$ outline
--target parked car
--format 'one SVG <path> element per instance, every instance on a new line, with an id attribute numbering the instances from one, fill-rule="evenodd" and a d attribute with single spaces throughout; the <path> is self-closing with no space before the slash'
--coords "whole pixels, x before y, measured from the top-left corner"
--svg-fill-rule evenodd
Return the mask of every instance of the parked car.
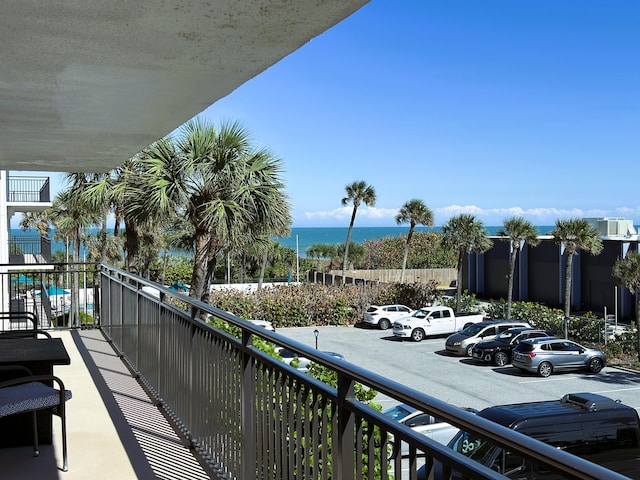
<path id="1" fill-rule="evenodd" d="M 545 337 L 525 340 L 515 347 L 513 352 L 512 365 L 521 370 L 536 373 L 543 377 L 548 377 L 554 372 L 577 370 L 586 370 L 592 373 L 599 373 L 606 365 L 606 356 L 602 351 L 585 347 L 572 341 L 553 337 Z"/>
<path id="2" fill-rule="evenodd" d="M 511 363 L 511 359 L 513 350 L 521 341 L 530 338 L 534 338 L 547 337 L 553 335 L 550 331 L 532 328 L 533 327 L 515 327 L 504 331 L 491 340 L 484 340 L 476 344 L 473 348 L 473 358 L 485 363 L 491 363 L 497 366 L 504 366 Z"/>
<path id="3" fill-rule="evenodd" d="M 530 327 L 529 323 L 518 321 L 488 320 L 471 325 L 458 332 L 453 334 L 448 337 L 445 342 L 445 347 L 448 352 L 458 355 L 472 356 L 473 348 L 477 342 L 493 339 L 499 334 L 511 328 L 520 327 Z"/>
<path id="4" fill-rule="evenodd" d="M 373 325 L 377 325 L 382 330 L 386 330 L 391 327 L 391 326 L 395 320 L 409 316 L 414 312 L 414 310 L 404 305 L 397 305 L 386 305 L 382 306 L 372 305 L 368 308 L 364 315 L 364 322 Z"/>
<path id="5" fill-rule="evenodd" d="M 302 372 L 306 372 L 309 370 L 309 366 L 313 361 L 305 357 L 300 356 L 295 352 L 286 348 L 282 347 L 276 347 L 275 350 L 280 356 L 283 362 L 289 365 L 293 362 L 295 367 L 298 370 Z M 334 352 L 326 351 L 322 352 L 333 357 L 339 360 L 345 360 L 345 358 L 342 354 Z M 294 358 L 296 360 L 294 363 Z"/>
<path id="6" fill-rule="evenodd" d="M 264 320 L 262 320 L 250 319 L 249 321 L 255 325 L 260 326 L 266 329 L 267 330 L 274 332 L 276 331 L 274 326 L 273 326 L 272 322 Z"/>
<path id="7" fill-rule="evenodd" d="M 383 414 L 411 428 L 415 431 L 421 433 L 438 442 L 447 445 L 460 429 L 431 415 L 423 412 L 405 404 L 400 404 L 382 412 Z M 402 441 L 401 450 L 402 457 L 409 455 L 409 445 Z"/>
<path id="8" fill-rule="evenodd" d="M 455 313 L 450 307 L 442 306 L 428 306 L 415 311 L 411 316 L 405 317 L 394 322 L 393 327 L 393 335 L 402 338 L 411 338 L 414 342 L 419 342 L 427 336 L 449 334 L 459 331 L 475 323 L 481 322 L 484 318 L 483 314 L 463 313 Z"/>
<path id="9" fill-rule="evenodd" d="M 560 400 L 545 401 L 493 406 L 478 412 L 479 416 L 548 444 L 556 448 L 580 457 L 630 478 L 640 478 L 640 419 L 635 409 L 610 398 L 595 394 L 584 392 L 564 395 Z M 492 469 L 508 478 L 519 479 L 556 480 L 561 476 L 547 468 L 543 468 L 530 459 L 503 448 L 482 437 L 461 430 L 448 445 L 453 450 Z M 435 480 L 445 479 L 442 465 L 436 460 L 431 478 Z M 416 478 L 426 480 L 428 472 L 427 467 L 421 467 Z M 454 471 L 450 477 L 454 480 L 462 479 L 461 475 Z"/>

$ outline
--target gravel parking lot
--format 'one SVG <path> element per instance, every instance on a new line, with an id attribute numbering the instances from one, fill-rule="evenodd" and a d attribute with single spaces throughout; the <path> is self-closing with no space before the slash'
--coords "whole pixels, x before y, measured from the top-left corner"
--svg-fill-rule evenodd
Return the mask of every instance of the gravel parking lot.
<path id="1" fill-rule="evenodd" d="M 611 397 L 640 411 L 640 374 L 609 367 L 596 375 L 580 372 L 556 374 L 546 378 L 525 374 L 510 366 L 501 367 L 479 364 L 469 358 L 453 356 L 444 351 L 445 337 L 429 338 L 419 343 L 394 338 L 390 330 L 382 331 L 377 328 L 357 327 L 318 327 L 318 349 L 342 353 L 348 362 L 353 363 L 424 393 L 458 406 L 482 409 L 492 405 L 558 399 L 567 393 L 580 392 L 591 392 Z M 314 348 L 315 346 L 314 327 L 278 329 L 278 333 Z M 399 402 L 389 398 L 381 397 L 376 400 L 387 408 Z"/>

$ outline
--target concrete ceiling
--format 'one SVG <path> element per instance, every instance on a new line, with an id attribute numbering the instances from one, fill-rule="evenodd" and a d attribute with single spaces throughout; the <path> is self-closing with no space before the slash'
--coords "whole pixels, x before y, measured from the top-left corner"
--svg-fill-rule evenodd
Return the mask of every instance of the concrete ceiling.
<path id="1" fill-rule="evenodd" d="M 307 42 L 360 8 L 366 0 L 9 0 L 2 2 L 0 17 L 0 169 L 21 170 L 102 172 L 114 168 Z"/>

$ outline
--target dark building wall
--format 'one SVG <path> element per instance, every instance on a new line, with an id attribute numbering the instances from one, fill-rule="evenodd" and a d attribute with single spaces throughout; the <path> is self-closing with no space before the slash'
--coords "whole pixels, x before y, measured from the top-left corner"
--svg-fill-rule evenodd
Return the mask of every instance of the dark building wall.
<path id="1" fill-rule="evenodd" d="M 613 314 L 617 308 L 618 320 L 630 320 L 635 318 L 635 308 L 634 295 L 619 282 L 612 274 L 613 265 L 618 258 L 622 258 L 627 250 L 638 250 L 638 241 L 612 240 L 604 239 L 602 253 L 594 256 L 582 251 L 573 256 L 571 311 L 586 310 L 601 314 L 606 306 L 608 313 Z M 565 271 L 561 246 L 557 245 L 549 238 L 543 238 L 536 248 L 525 244 L 524 250 L 519 253 L 518 268 L 514 277 L 514 300 L 538 302 L 554 307 L 562 307 L 564 300 L 564 285 Z M 471 253 L 469 261 L 464 267 L 463 288 L 481 297 L 494 299 L 507 298 L 507 281 L 509 258 L 509 243 L 495 239 L 493 248 L 482 254 Z"/>
<path id="2" fill-rule="evenodd" d="M 508 241 L 494 241 L 493 247 L 484 254 L 484 282 L 485 284 L 484 295 L 488 297 L 497 299 L 501 298 L 506 299 L 508 294 L 508 290 L 507 285 L 509 269 L 509 253 L 510 247 Z M 517 298 L 517 285 L 514 289 L 514 299 Z M 488 279 L 496 279 L 493 281 L 488 281 Z"/>
<path id="3" fill-rule="evenodd" d="M 534 301 L 546 304 L 550 306 L 557 306 L 562 302 L 561 289 L 562 278 L 559 246 L 552 241 L 547 241 L 543 240 L 536 247 L 526 246 L 528 253 L 528 298 L 520 299 Z"/>

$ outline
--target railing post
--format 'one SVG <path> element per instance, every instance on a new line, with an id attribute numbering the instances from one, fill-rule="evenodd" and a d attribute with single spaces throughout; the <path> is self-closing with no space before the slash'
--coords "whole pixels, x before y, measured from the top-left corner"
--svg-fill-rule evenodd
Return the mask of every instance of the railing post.
<path id="1" fill-rule="evenodd" d="M 242 366 L 241 419 L 241 445 L 242 471 L 244 479 L 249 479 L 256 478 L 256 449 L 260 448 L 255 433 L 255 405 L 256 401 L 255 396 L 255 386 L 256 380 L 251 356 L 244 350 L 241 356 Z M 242 330 L 242 343 L 245 348 L 252 348 L 252 334 L 246 330 Z"/>
<path id="2" fill-rule="evenodd" d="M 341 480 L 348 480 L 353 479 L 355 465 L 354 460 L 355 430 L 355 419 L 352 410 L 348 407 L 347 402 L 354 399 L 354 382 L 352 378 L 338 372 L 337 393 L 337 412 L 338 418 L 337 447 L 334 451 L 334 459 L 336 467 L 334 470 L 334 479 Z"/>

